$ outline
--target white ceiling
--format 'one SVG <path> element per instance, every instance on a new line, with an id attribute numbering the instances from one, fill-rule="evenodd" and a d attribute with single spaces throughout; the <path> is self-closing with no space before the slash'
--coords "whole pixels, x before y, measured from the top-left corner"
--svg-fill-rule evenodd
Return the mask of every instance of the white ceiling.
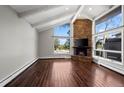
<path id="1" fill-rule="evenodd" d="M 97 17 L 102 13 L 106 11 L 112 7 L 113 6 L 103 5 L 86 5 L 82 11 L 81 14 L 82 18 L 85 13 L 87 16 L 92 18 L 93 19 Z"/>
<path id="2" fill-rule="evenodd" d="M 23 18 L 27 21 L 35 28 L 39 31 L 47 30 L 48 29 L 52 27 L 66 23 L 69 23 L 77 12 L 80 7 L 80 5 L 11 5 L 12 8 L 17 12 L 19 16 Z M 86 18 L 93 20 L 92 19 L 98 16 L 102 13 L 108 10 L 111 6 L 103 5 L 85 5 L 81 12 L 78 16 L 77 18 L 83 19 L 87 19 Z"/>

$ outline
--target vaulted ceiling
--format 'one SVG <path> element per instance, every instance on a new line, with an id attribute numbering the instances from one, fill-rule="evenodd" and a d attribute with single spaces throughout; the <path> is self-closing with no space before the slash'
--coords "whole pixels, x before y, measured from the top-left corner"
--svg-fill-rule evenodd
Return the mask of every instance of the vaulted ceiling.
<path id="1" fill-rule="evenodd" d="M 81 6 L 79 5 L 13 5 L 9 6 L 11 7 L 16 11 L 19 16 L 19 17 L 23 18 L 32 25 L 35 29 L 39 31 L 43 31 L 53 27 L 56 26 L 61 25 L 66 23 L 70 23 L 72 21 L 76 14 L 79 10 Z M 83 19 L 88 19 L 92 20 L 96 17 L 100 15 L 102 13 L 106 11 L 112 7 L 113 6 L 103 5 L 84 5 L 82 9 L 78 14 L 76 18 Z"/>

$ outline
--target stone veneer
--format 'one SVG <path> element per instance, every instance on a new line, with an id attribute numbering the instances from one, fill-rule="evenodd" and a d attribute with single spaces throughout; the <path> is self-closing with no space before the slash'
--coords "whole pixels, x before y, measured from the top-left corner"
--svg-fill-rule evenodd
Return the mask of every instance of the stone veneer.
<path id="1" fill-rule="evenodd" d="M 92 21 L 88 19 L 77 19 L 74 23 L 74 33 L 73 31 L 74 35 L 73 33 L 74 37 L 73 35 L 74 41 L 75 39 L 88 38 L 88 43 L 89 47 L 92 47 Z M 90 52 L 87 54 L 91 55 L 92 52 L 91 51 L 87 51 Z"/>

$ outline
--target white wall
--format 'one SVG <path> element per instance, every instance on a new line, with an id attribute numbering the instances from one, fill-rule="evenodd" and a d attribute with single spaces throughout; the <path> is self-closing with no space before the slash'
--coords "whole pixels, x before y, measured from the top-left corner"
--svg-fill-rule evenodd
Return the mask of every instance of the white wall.
<path id="1" fill-rule="evenodd" d="M 70 55 L 65 54 L 61 54 L 57 55 L 59 54 L 54 54 L 54 37 L 52 37 L 54 32 L 53 33 L 53 29 L 50 29 L 46 31 L 39 32 L 39 36 L 37 37 L 39 37 L 38 42 L 38 49 L 39 53 L 37 54 L 39 54 L 39 58 L 70 58 Z"/>
<path id="2" fill-rule="evenodd" d="M 2 83 L 2 80 L 6 79 L 6 78 L 17 70 L 22 67 L 26 64 L 30 63 L 32 61 L 37 58 L 37 32 L 25 21 L 17 16 L 16 12 L 13 10 L 8 6 L 0 6 L 0 83 Z"/>
<path id="3" fill-rule="evenodd" d="M 40 58 L 52 57 L 53 55 L 54 48 L 53 45 L 54 47 L 53 42 L 54 40 L 52 36 L 53 36 L 53 29 L 48 29 L 50 30 L 46 31 L 39 32 L 38 36 L 39 34 L 38 44 L 39 52 L 38 53 Z"/>

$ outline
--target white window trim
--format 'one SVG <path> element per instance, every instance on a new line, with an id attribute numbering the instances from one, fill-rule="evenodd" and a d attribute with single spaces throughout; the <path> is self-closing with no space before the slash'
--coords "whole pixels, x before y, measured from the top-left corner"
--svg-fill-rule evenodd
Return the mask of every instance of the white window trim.
<path id="1" fill-rule="evenodd" d="M 122 51 L 109 50 L 99 49 L 94 49 L 94 51 L 98 51 L 105 52 L 118 53 L 122 53 Z"/>
<path id="2" fill-rule="evenodd" d="M 122 36 L 122 41 L 121 39 L 122 43 L 121 41 L 122 45 L 121 47 L 122 55 L 121 53 L 122 61 L 123 66 L 124 64 L 124 29 L 123 27 Z M 122 5 L 122 17 L 123 15 L 122 19 L 122 23 L 124 26 L 124 5 Z"/>

